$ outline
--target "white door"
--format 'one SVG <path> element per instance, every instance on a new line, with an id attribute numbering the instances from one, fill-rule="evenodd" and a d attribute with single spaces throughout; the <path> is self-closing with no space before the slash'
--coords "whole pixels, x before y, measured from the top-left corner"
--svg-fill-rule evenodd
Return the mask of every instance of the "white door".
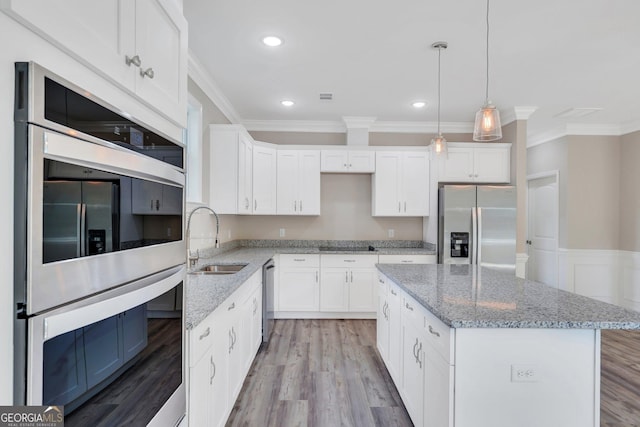
<path id="1" fill-rule="evenodd" d="M 510 149 L 507 147 L 499 148 L 478 148 L 474 149 L 474 180 L 478 182 L 489 183 L 509 183 L 510 179 Z"/>
<path id="2" fill-rule="evenodd" d="M 448 149 L 448 158 L 441 157 L 440 162 L 439 181 L 444 182 L 470 182 L 474 181 L 473 174 L 473 162 L 474 158 L 473 149 L 469 148 L 461 148 L 453 147 Z"/>
<path id="3" fill-rule="evenodd" d="M 253 183 L 252 187 L 253 197 L 253 214 L 276 214 L 276 149 L 258 146 L 254 146 L 253 151 L 253 170 L 252 179 Z"/>
<path id="4" fill-rule="evenodd" d="M 253 164 L 252 151 L 253 147 L 250 141 L 244 137 L 242 135 L 239 140 L 238 150 L 238 214 L 251 214 L 253 210 L 252 181 L 252 162 Z"/>
<path id="5" fill-rule="evenodd" d="M 278 290 L 278 307 L 280 311 L 319 311 L 319 270 L 316 268 L 283 268 L 280 274 L 280 278 Z"/>
<path id="6" fill-rule="evenodd" d="M 402 215 L 411 216 L 429 216 L 429 186 L 430 174 L 429 169 L 430 163 L 428 153 L 424 152 L 409 152 L 404 154 L 404 159 L 401 171 L 401 187 Z"/>
<path id="7" fill-rule="evenodd" d="M 343 150 L 322 150 L 321 155 L 321 172 L 346 172 L 348 167 L 348 152 Z"/>
<path id="8" fill-rule="evenodd" d="M 349 275 L 349 270 L 345 268 L 329 268 L 321 270 L 320 299 L 320 310 L 327 312 L 344 312 L 348 311 L 348 297 Z"/>
<path id="9" fill-rule="evenodd" d="M 295 151 L 278 151 L 277 156 L 277 204 L 277 215 L 293 215 L 298 214 L 298 184 L 297 180 L 298 172 L 298 153 Z"/>
<path id="10" fill-rule="evenodd" d="M 367 268 L 352 268 L 349 273 L 349 311 L 356 312 L 374 312 L 376 309 L 376 280 L 377 274 L 375 269 Z"/>
<path id="11" fill-rule="evenodd" d="M 402 215 L 401 211 L 402 207 L 399 197 L 400 177 L 402 161 L 402 152 L 378 152 L 376 155 L 376 171 L 373 175 L 373 216 L 397 216 Z"/>
<path id="12" fill-rule="evenodd" d="M 528 180 L 528 251 L 527 278 L 553 286 L 558 286 L 558 260 L 557 256 L 558 240 L 558 184 L 556 175 Z"/>
<path id="13" fill-rule="evenodd" d="M 299 185 L 298 196 L 298 214 L 305 215 L 320 215 L 321 184 L 320 181 L 320 151 L 301 151 L 299 155 L 299 168 L 297 181 Z"/>
<path id="14" fill-rule="evenodd" d="M 348 157 L 349 172 L 367 173 L 371 173 L 375 172 L 375 153 L 371 151 L 350 151 Z"/>

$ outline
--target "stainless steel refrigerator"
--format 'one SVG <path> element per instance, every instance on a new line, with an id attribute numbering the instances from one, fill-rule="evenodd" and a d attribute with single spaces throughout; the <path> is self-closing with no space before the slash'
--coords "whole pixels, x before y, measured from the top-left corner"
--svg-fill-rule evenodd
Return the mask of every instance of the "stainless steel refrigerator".
<path id="1" fill-rule="evenodd" d="M 118 216 L 117 185 L 111 182 L 85 181 L 44 181 L 43 186 L 43 262 L 45 263 L 110 252 L 117 248 L 117 238 L 114 233 L 118 226 Z"/>
<path id="2" fill-rule="evenodd" d="M 516 190 L 514 186 L 468 185 L 444 185 L 439 190 L 438 198 L 439 220 L 438 263 L 449 264 L 474 264 L 515 273 L 516 245 Z"/>

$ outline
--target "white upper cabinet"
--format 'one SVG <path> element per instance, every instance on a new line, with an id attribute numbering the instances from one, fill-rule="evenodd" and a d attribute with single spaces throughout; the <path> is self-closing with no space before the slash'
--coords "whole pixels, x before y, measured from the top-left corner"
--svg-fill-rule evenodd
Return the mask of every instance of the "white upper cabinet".
<path id="1" fill-rule="evenodd" d="M 253 214 L 253 146 L 251 141 L 245 134 L 240 134 L 238 142 L 238 188 L 237 199 L 238 203 L 237 210 L 237 214 Z"/>
<path id="2" fill-rule="evenodd" d="M 320 215 L 320 152 L 316 150 L 279 150 L 277 154 L 277 215 Z"/>
<path id="3" fill-rule="evenodd" d="M 372 216 L 429 216 L 429 189 L 430 175 L 429 171 L 430 165 L 428 151 L 408 151 L 404 152 L 388 151 L 379 151 L 376 155 L 376 170 L 372 178 Z"/>
<path id="4" fill-rule="evenodd" d="M 252 183 L 251 165 L 252 161 L 252 154 L 251 137 L 241 126 L 233 125 L 210 125 L 210 156 L 209 167 L 210 173 L 209 192 L 209 206 L 219 214 L 238 214 L 241 206 L 243 213 L 251 213 L 252 201 L 251 187 Z"/>
<path id="5" fill-rule="evenodd" d="M 10 0 L 2 3 L 3 10 L 34 32 L 39 34 L 103 77 L 134 94 L 146 104 L 181 127 L 186 126 L 187 86 L 187 23 L 173 0 L 105 0 L 97 2 L 80 0 L 50 1 L 45 0 L 31 1 Z"/>
<path id="6" fill-rule="evenodd" d="M 340 150 L 321 150 L 321 172 L 346 173 L 371 173 L 375 172 L 375 152 L 360 150 L 356 151 Z"/>
<path id="7" fill-rule="evenodd" d="M 277 173 L 276 169 L 277 161 L 276 149 L 255 145 L 253 146 L 253 176 L 252 180 L 253 204 L 253 214 L 276 214 L 276 181 Z"/>
<path id="8" fill-rule="evenodd" d="M 510 144 L 499 143 L 485 144 L 481 145 L 468 143 L 470 144 L 451 144 L 448 150 L 448 159 L 443 158 L 439 159 L 439 165 L 438 176 L 440 182 L 468 182 L 491 183 L 510 183 Z"/>

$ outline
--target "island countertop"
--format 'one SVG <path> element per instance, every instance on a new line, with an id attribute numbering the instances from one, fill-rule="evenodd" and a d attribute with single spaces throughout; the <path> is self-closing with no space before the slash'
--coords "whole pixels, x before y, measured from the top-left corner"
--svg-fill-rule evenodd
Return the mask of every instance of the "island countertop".
<path id="1" fill-rule="evenodd" d="M 468 265 L 415 265 L 377 264 L 378 270 L 404 290 L 412 297 L 446 324 L 454 328 L 544 328 L 567 329 L 640 329 L 640 313 L 532 281 L 519 278 L 510 273 Z"/>

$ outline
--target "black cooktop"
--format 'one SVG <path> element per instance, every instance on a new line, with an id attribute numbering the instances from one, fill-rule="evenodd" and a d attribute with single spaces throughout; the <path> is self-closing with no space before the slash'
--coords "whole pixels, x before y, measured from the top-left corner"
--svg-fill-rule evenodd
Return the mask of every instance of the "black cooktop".
<path id="1" fill-rule="evenodd" d="M 324 252 L 340 251 L 341 252 L 363 252 L 376 251 L 375 247 L 370 246 L 368 247 L 319 247 L 319 251 Z"/>

